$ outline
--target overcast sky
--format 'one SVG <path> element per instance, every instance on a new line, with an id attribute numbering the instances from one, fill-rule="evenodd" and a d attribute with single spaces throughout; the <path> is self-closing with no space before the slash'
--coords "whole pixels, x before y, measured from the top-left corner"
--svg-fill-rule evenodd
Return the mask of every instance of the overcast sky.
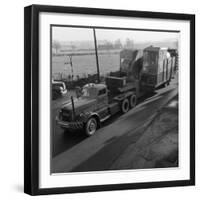
<path id="1" fill-rule="evenodd" d="M 123 43 L 126 39 L 126 38 L 133 39 L 135 43 L 136 42 L 159 41 L 168 40 L 168 39 L 173 40 L 178 40 L 179 34 L 179 33 L 164 32 L 146 31 L 142 31 L 124 30 L 120 30 L 100 29 L 96 29 L 96 32 L 97 40 L 103 40 L 114 41 L 120 38 Z M 53 27 L 52 32 L 52 38 L 53 40 L 64 41 L 68 42 L 71 41 L 92 41 L 93 39 L 93 30 L 91 29 L 85 28 L 81 28 L 61 27 Z"/>

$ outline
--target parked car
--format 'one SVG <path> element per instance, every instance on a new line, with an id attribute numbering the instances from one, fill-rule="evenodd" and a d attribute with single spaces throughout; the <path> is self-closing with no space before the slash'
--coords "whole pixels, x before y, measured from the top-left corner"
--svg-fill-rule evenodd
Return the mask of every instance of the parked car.
<path id="1" fill-rule="evenodd" d="M 52 81 L 52 99 L 54 100 L 61 97 L 67 93 L 67 91 L 65 83 L 61 81 Z"/>

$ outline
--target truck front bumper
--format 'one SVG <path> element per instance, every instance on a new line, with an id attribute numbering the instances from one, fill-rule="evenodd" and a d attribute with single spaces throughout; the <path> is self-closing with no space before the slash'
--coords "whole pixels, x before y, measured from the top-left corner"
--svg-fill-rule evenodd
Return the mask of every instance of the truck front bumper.
<path id="1" fill-rule="evenodd" d="M 58 117 L 56 117 L 56 121 L 58 125 L 62 128 L 70 130 L 74 130 L 83 129 L 84 125 L 83 122 L 69 122 L 60 120 Z"/>

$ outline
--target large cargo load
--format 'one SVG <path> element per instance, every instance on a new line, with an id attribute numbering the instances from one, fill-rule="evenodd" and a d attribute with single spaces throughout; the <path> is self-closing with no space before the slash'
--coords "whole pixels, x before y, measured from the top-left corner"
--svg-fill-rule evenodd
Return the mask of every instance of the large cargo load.
<path id="1" fill-rule="evenodd" d="M 178 53 L 177 49 L 170 49 L 172 48 L 168 49 L 168 51 L 170 54 L 172 58 L 172 77 L 173 79 L 174 75 L 178 69 Z"/>
<path id="2" fill-rule="evenodd" d="M 142 69 L 143 59 L 143 51 L 141 50 L 137 50 L 125 49 L 120 52 L 120 70 L 116 72 L 112 72 L 111 71 L 110 76 L 107 76 L 105 81 L 108 88 L 111 94 L 114 95 L 121 93 L 132 91 L 135 91 L 135 93 L 139 94 L 139 88 L 140 74 Z"/>
<path id="3" fill-rule="evenodd" d="M 156 88 L 163 84 L 169 84 L 170 81 L 172 76 L 172 72 L 174 67 L 175 61 L 173 57 L 171 57 L 170 53 L 169 53 L 167 48 L 163 48 L 150 46 L 144 49 L 143 60 L 143 67 L 141 75 L 141 83 L 143 87 L 152 88 Z"/>
<path id="4" fill-rule="evenodd" d="M 124 74 L 126 74 L 127 80 L 127 81 L 131 81 L 138 80 L 140 76 L 140 72 L 142 68 L 143 60 L 143 51 L 141 50 L 135 50 L 125 49 L 120 52 L 120 71 Z"/>

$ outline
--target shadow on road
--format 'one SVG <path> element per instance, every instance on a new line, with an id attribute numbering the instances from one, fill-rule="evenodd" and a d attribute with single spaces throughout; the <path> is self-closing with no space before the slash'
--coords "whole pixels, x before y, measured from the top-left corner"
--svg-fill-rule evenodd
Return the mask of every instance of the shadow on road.
<path id="1" fill-rule="evenodd" d="M 58 133 L 54 133 L 53 138 L 54 142 L 53 143 L 52 156 L 54 157 L 59 154 L 71 148 L 87 138 L 88 137 L 81 132 L 82 131 L 71 132 L 65 131 L 61 129 L 59 132 L 59 135 Z"/>

